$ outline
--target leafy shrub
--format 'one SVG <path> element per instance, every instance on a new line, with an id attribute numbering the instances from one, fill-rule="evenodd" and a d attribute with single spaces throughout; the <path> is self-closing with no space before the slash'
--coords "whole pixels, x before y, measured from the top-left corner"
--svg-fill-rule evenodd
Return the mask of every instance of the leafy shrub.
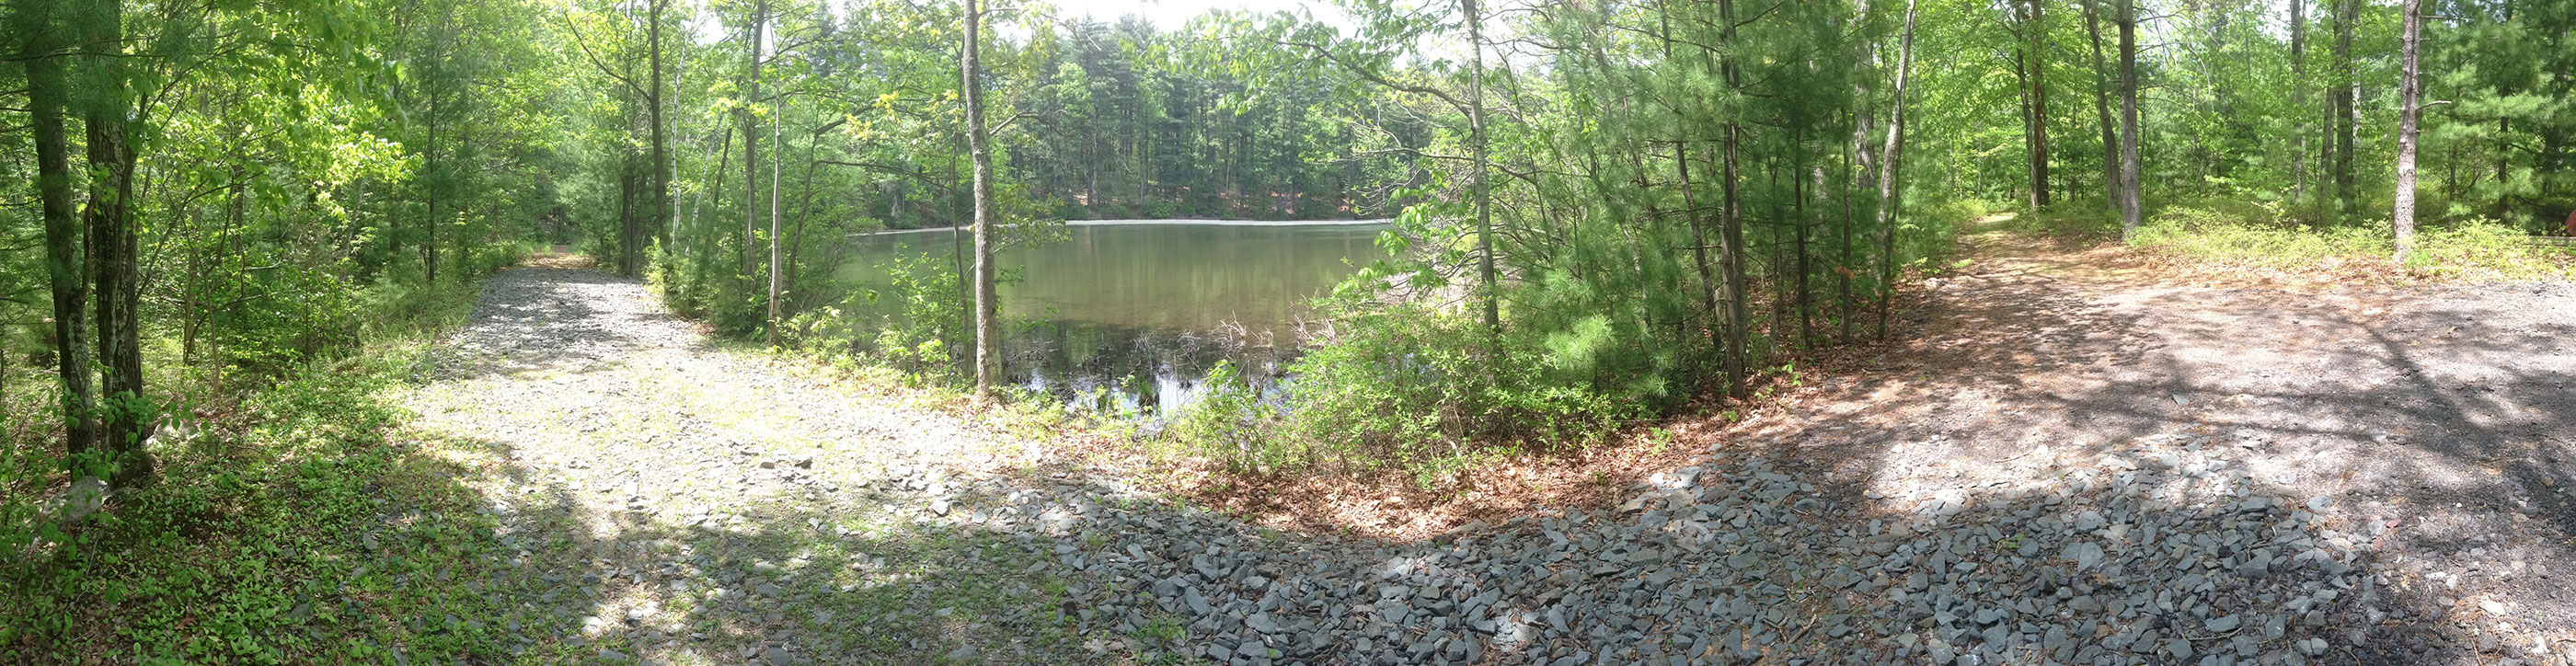
<path id="1" fill-rule="evenodd" d="M 2563 278 L 2576 274 L 2576 258 L 2566 249 L 2528 245 L 2529 236 L 2511 225 L 2483 218 L 2474 218 L 2469 221 L 2423 230 L 2419 235 L 2409 265 L 2438 278 L 2516 280 Z"/>
<path id="2" fill-rule="evenodd" d="M 2319 274 L 2360 269 L 2381 277 L 2404 276 L 2393 269 L 2394 238 L 2386 222 L 2315 227 L 2301 226 L 2275 202 L 2212 200 L 2169 206 L 2144 223 L 2132 243 L 2137 247 L 2225 266 Z M 2480 217 L 2456 221 L 2428 221 L 2419 227 L 2415 246 L 2403 267 L 2418 276 L 2450 280 L 2518 280 L 2568 276 L 2571 272 L 2566 252 L 2526 244 L 2526 235 L 2512 226 Z"/>
<path id="3" fill-rule="evenodd" d="M 2134 246 L 2220 262 L 2280 267 L 2329 258 L 2362 255 L 2386 256 L 2394 250 L 2386 230 L 2349 226 L 2308 229 L 2289 222 L 2276 202 L 2209 200 L 2169 205 L 2144 221 L 2132 241 Z"/>
<path id="4" fill-rule="evenodd" d="M 840 303 L 816 308 L 794 316 L 785 324 L 781 335 L 791 346 L 810 354 L 833 359 L 866 359 L 900 372 L 911 380 L 944 382 L 956 379 L 956 356 L 949 341 L 965 333 L 964 311 L 951 274 L 942 261 L 928 255 L 897 256 L 880 268 L 885 283 L 861 289 Z"/>
<path id="5" fill-rule="evenodd" d="M 1205 389 L 1198 401 L 1174 415 L 1168 426 L 1169 440 L 1187 447 L 1184 453 L 1217 462 L 1237 471 L 1269 469 L 1294 465 L 1304 461 L 1306 452 L 1281 438 L 1275 426 L 1279 413 L 1276 405 L 1263 401 L 1258 391 L 1247 385 L 1231 362 L 1220 362 L 1201 383 Z"/>
<path id="6" fill-rule="evenodd" d="M 1291 367 L 1291 379 L 1278 403 L 1263 402 L 1226 368 L 1211 376 L 1209 394 L 1175 419 L 1170 434 L 1186 451 L 1242 470 L 1318 466 L 1354 474 L 1401 470 L 1429 485 L 1454 470 L 1505 454 L 1596 437 L 1624 419 L 1641 416 L 1649 402 L 1620 400 L 1613 390 L 1583 382 L 1585 349 L 1601 340 L 1514 332 L 1495 339 L 1474 319 L 1417 305 L 1395 305 L 1352 313 L 1336 322 L 1334 335 L 1316 342 Z"/>

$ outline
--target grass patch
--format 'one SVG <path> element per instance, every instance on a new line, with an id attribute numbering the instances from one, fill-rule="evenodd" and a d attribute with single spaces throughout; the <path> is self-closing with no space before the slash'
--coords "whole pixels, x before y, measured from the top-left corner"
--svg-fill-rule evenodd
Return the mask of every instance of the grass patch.
<path id="1" fill-rule="evenodd" d="M 2022 214 L 2000 224 L 2005 229 L 2028 236 L 2084 243 L 2097 243 L 2117 240 L 2121 233 L 2121 220 L 2117 214 L 2103 209 L 2063 206 L 2046 211 Z"/>
<path id="2" fill-rule="evenodd" d="M 2576 277 L 2576 257 L 2567 249 L 2527 244 L 2527 235 L 2509 226 L 2484 219 L 2427 223 L 2419 229 L 2415 248 L 2402 263 L 2395 259 L 2394 235 L 2385 225 L 2307 226 L 2291 222 L 2275 204 L 2219 201 L 2170 205 L 2142 224 L 2131 244 L 2142 250 L 2214 269 L 2301 281 L 2346 283 L 2527 281 Z"/>
<path id="3" fill-rule="evenodd" d="M 508 614 L 487 601 L 484 573 L 499 558 L 489 540 L 492 519 L 474 512 L 475 494 L 455 482 L 465 471 L 386 438 L 401 414 L 378 397 L 381 390 L 419 375 L 426 337 L 405 334 L 335 362 L 316 363 L 274 384 L 252 390 L 189 435 L 155 446 L 164 466 L 159 484 L 123 493 L 108 511 L 70 529 L 29 522 L 12 523 L 0 570 L 0 661 L 11 663 L 308 663 L 385 659 L 398 649 L 414 654 L 455 654 L 500 628 L 489 620 Z"/>

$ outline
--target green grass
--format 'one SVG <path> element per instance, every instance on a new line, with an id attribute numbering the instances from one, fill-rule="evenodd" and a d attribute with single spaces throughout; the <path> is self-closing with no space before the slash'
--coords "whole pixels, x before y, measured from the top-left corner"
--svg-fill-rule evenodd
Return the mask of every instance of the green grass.
<path id="1" fill-rule="evenodd" d="M 727 526 L 686 526 L 589 512 L 569 488 L 548 484 L 543 470 L 515 466 L 495 443 L 420 433 L 401 404 L 428 380 L 433 338 L 463 323 L 474 285 L 387 297 L 416 310 L 383 326 L 365 350 L 254 390 L 183 442 L 157 446 L 164 479 L 124 497 L 84 526 L 50 532 L 45 546 L 20 548 L 39 531 L 22 511 L 0 529 L 10 545 L 0 549 L 0 664 L 234 664 L 591 664 L 603 649 L 690 663 L 738 663 L 739 649 L 767 640 L 758 627 L 793 625 L 801 647 L 840 649 L 879 663 L 936 663 L 964 640 L 1001 662 L 1083 652 L 1060 611 L 1070 582 L 1028 570 L 1045 551 L 1024 551 L 1012 538 L 915 523 L 905 505 L 839 507 L 792 501 L 709 507 L 742 519 Z M 615 617 L 628 604 L 649 597 L 660 609 L 648 624 L 668 637 L 703 635 L 674 651 L 642 634 L 584 632 L 584 615 Z M 718 598 L 722 571 L 748 571 L 758 561 L 797 573 L 777 599 Z M 677 566 L 692 588 L 602 585 L 601 579 Z M 13 477 L 0 499 L 19 507 L 53 482 Z M 1002 417 L 1035 429 L 1051 417 L 1013 411 Z M 12 422 L 7 432 L 39 438 L 46 429 Z M 41 405 L 11 412 L 41 418 Z M 526 491 L 501 492 L 515 478 Z"/>
<path id="2" fill-rule="evenodd" d="M 47 544 L 13 552 L 0 565 L 0 662 L 61 663 L 98 660 L 126 663 L 307 663 L 372 658 L 396 647 L 437 652 L 475 641 L 493 628 L 448 618 L 497 618 L 507 613 L 484 602 L 481 585 L 446 584 L 480 579 L 495 555 L 487 540 L 492 520 L 473 511 L 474 495 L 453 481 L 462 471 L 385 438 L 400 414 L 375 398 L 375 391 L 410 374 L 416 355 L 360 355 L 357 361 L 316 370 L 251 394 L 236 413 L 181 442 L 161 447 L 163 482 L 122 497 L 111 510 L 68 532 L 20 523 L 16 535 L 48 535 Z"/>
<path id="3" fill-rule="evenodd" d="M 2526 234 L 2509 226 L 2482 219 L 2448 222 L 2428 222 L 2419 228 L 2415 247 L 2401 265 L 2395 259 L 2394 233 L 2383 224 L 2314 227 L 2292 223 L 2272 204 L 2221 201 L 2168 205 L 2142 224 L 2131 244 L 2140 249 L 2242 271 L 2283 273 L 2322 280 L 2381 281 L 2402 278 L 2439 281 L 2492 282 L 2576 277 L 2576 262 L 2567 250 L 2525 244 Z"/>

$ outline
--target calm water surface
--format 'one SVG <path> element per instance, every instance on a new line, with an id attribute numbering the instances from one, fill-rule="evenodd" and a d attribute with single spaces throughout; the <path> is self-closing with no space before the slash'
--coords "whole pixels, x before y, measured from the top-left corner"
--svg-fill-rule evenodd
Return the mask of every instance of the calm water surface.
<path id="1" fill-rule="evenodd" d="M 1359 267 L 1386 255 L 1373 244 L 1385 223 L 1239 223 L 1173 220 L 1075 222 L 1063 242 L 1008 249 L 999 256 L 1003 266 L 1019 268 L 1021 280 L 1001 288 L 1007 326 L 1005 371 L 1016 382 L 1096 409 L 1166 415 L 1196 398 L 1201 378 L 1220 360 L 1231 360 L 1265 383 L 1293 355 L 1306 299 L 1322 294 Z M 859 247 L 841 275 L 856 288 L 883 287 L 881 264 L 899 254 L 931 254 L 944 266 L 952 255 L 951 234 L 946 230 L 881 233 L 852 239 Z"/>

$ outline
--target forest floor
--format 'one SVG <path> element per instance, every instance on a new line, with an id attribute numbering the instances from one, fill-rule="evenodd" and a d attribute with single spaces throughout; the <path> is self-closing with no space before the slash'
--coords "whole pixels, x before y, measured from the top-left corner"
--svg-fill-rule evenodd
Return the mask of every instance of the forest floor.
<path id="1" fill-rule="evenodd" d="M 1841 363 L 1849 372 L 1791 390 L 1741 424 L 1685 419 L 1670 425 L 1683 455 L 1578 507 L 1512 514 L 1487 510 L 1451 529 L 1395 537 L 1272 528 L 1265 517 L 1207 510 L 1140 485 L 1133 466 L 1053 432 L 766 354 L 716 346 L 661 308 L 644 285 L 574 268 L 527 268 L 497 274 L 430 380 L 398 397 L 415 415 L 403 438 L 451 463 L 491 526 L 468 535 L 496 560 L 464 569 L 494 615 L 464 620 L 480 638 L 464 648 L 419 647 L 425 661 L 487 663 L 841 664 L 912 663 L 1550 664 L 1641 663 L 2565 664 L 2576 658 L 2576 601 L 2563 592 L 2576 518 L 2566 495 L 2576 417 L 2576 290 L 2566 285 L 2320 292 L 2165 284 L 2115 250 L 2069 247 L 1991 229 L 1971 236 L 1976 264 L 1928 290 L 1905 343 Z M 382 512 L 390 531 L 420 517 L 397 507 Z"/>

